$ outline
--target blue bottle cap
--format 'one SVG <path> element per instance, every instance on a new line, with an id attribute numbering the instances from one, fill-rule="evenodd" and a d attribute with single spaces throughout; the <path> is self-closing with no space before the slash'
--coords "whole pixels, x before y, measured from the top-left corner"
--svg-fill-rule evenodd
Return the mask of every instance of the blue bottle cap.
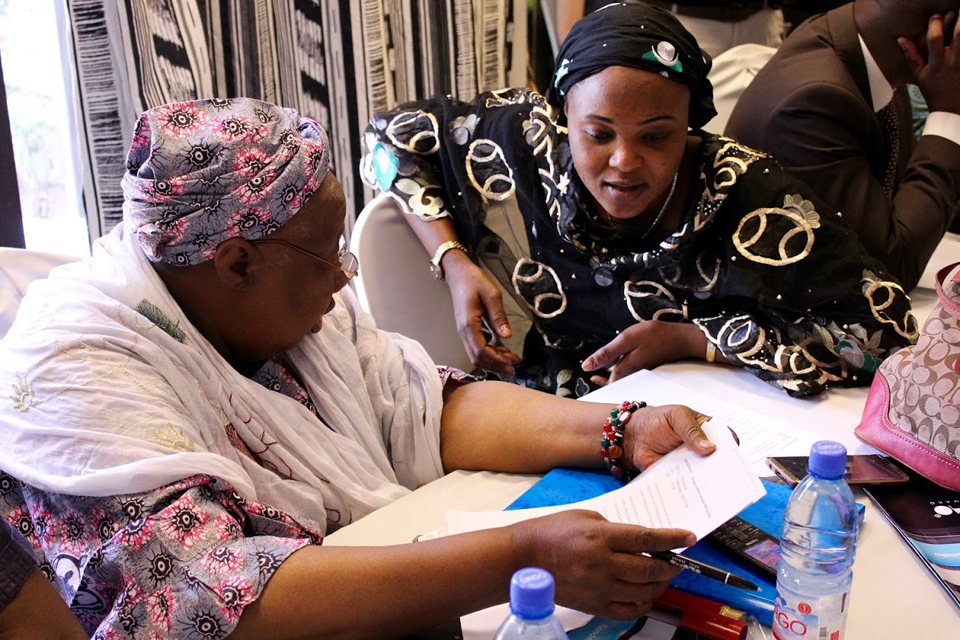
<path id="1" fill-rule="evenodd" d="M 510 585 L 510 604 L 511 610 L 515 615 L 529 619 L 536 619 L 543 618 L 552 614 L 554 610 L 554 579 L 549 572 L 540 568 L 531 567 L 518 570 L 513 574 Z"/>
<path id="2" fill-rule="evenodd" d="M 835 479 L 843 476 L 846 468 L 847 452 L 844 446 L 837 442 L 826 440 L 816 442 L 812 445 L 808 465 L 808 471 L 813 474 L 826 479 Z"/>

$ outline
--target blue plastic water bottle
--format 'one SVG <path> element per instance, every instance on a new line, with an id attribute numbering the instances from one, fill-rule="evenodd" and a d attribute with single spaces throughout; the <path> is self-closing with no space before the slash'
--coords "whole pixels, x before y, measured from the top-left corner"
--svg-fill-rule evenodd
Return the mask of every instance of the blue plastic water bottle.
<path id="1" fill-rule="evenodd" d="M 808 474 L 795 488 L 786 507 L 781 537 L 781 560 L 779 564 L 773 630 L 777 640 L 842 640 L 852 580 L 852 568 L 859 529 L 859 517 L 852 493 L 844 479 L 847 454 L 843 445 L 830 441 L 819 441 L 812 446 L 808 464 Z"/>
<path id="2" fill-rule="evenodd" d="M 513 574 L 510 585 L 510 602 L 511 614 L 503 623 L 495 636 L 495 640 L 566 640 L 568 636 L 560 623 L 554 615 L 554 579 L 548 571 L 538 568 L 526 568 L 517 571 Z"/>

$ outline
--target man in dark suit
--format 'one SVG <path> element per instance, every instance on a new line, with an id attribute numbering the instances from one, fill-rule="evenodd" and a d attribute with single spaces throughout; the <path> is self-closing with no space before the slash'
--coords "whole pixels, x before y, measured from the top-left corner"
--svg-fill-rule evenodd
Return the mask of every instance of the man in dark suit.
<path id="1" fill-rule="evenodd" d="M 897 275 L 907 291 L 915 286 L 929 258 L 949 226 L 960 197 L 960 29 L 955 27 L 960 0 L 859 0 L 810 19 L 793 32 L 741 96 L 726 127 L 726 135 L 774 156 L 789 170 L 813 187 L 830 207 L 836 208 L 858 233 L 867 249 Z M 905 84 L 917 83 L 932 111 L 919 144 L 911 133 L 910 103 Z"/>

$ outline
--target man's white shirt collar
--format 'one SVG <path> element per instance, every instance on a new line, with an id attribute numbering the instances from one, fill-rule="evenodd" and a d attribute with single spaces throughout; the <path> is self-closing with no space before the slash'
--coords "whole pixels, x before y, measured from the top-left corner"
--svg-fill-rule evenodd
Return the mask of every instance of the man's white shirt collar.
<path id="1" fill-rule="evenodd" d="M 894 93 L 894 89 L 881 71 L 874 58 L 867 47 L 862 37 L 858 33 L 858 38 L 863 55 L 866 67 L 871 95 L 871 99 L 874 112 L 878 112 L 889 104 L 893 97 Z"/>

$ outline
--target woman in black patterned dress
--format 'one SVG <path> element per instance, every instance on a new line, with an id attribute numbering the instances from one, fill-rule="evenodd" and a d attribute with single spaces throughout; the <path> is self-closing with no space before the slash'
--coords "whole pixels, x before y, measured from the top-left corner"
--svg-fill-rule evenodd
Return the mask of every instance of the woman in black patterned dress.
<path id="1" fill-rule="evenodd" d="M 871 259 L 839 213 L 828 209 L 806 185 L 788 176 L 771 157 L 700 129 L 715 113 L 708 75 L 710 60 L 671 14 L 645 5 L 611 5 L 578 21 L 558 54 L 553 85 L 545 96 L 517 88 L 485 93 L 469 104 L 445 96 L 403 106 L 373 119 L 365 133 L 364 180 L 396 197 L 450 287 L 464 346 L 477 365 L 559 394 L 577 396 L 636 370 L 690 357 L 742 366 L 794 396 L 815 395 L 831 384 L 864 385 L 888 353 L 916 340 L 917 328 L 905 291 L 878 261 Z M 489 344 L 482 324 L 493 326 L 497 337 Z"/>

